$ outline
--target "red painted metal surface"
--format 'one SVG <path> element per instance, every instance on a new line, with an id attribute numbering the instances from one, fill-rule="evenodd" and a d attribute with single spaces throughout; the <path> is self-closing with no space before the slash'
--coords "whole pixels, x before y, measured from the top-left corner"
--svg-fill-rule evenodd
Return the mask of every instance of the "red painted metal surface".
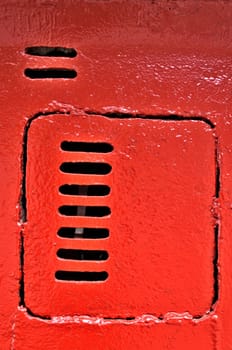
<path id="1" fill-rule="evenodd" d="M 38 118 L 32 122 L 28 135 L 26 183 L 27 211 L 27 223 L 25 231 L 25 303 L 33 313 L 41 316 L 84 315 L 111 317 L 134 317 L 149 313 L 160 317 L 171 311 L 181 313 L 188 312 L 193 315 L 203 315 L 209 311 L 214 297 L 214 221 L 210 210 L 215 192 L 215 143 L 213 129 L 203 121 L 177 121 L 107 118 L 97 116 L 53 115 Z M 112 192 L 107 196 L 65 195 L 59 193 L 59 187 L 65 184 L 74 185 L 108 184 Z M 60 146 L 64 140 L 75 142 L 106 142 L 113 146 L 113 151 L 108 153 L 78 152 L 61 151 Z M 109 228 L 109 237 L 105 239 L 84 239 L 81 235 L 66 239 L 56 236 L 61 227 L 80 228 Z M 71 271 L 108 272 L 108 279 L 101 281 L 68 281 L 55 279 L 55 271 Z M 91 169 L 97 174 L 75 174 L 62 172 L 59 167 L 68 162 L 84 164 L 89 161 Z M 77 254 L 70 255 L 69 249 L 80 250 L 82 254 L 96 250 L 100 252 L 108 251 L 109 257 L 105 260 L 90 260 Z M 87 207 L 86 213 L 77 214 L 77 210 L 62 216 L 58 209 L 66 205 Z M 99 175 L 94 167 L 99 164 L 109 164 L 112 168 L 109 174 Z M 94 213 L 87 215 L 90 206 L 105 207 L 110 208 L 110 213 Z M 65 248 L 68 255 L 57 257 L 57 252 Z"/>
<path id="2" fill-rule="evenodd" d="M 1 76 L 0 147 L 1 186 L 0 207 L 0 349 L 43 349 L 175 349 L 232 350 L 231 328 L 232 306 L 231 300 L 232 282 L 231 261 L 232 257 L 231 220 L 232 173 L 231 112 L 231 25 L 232 3 L 227 1 L 139 1 L 34 1 L 0 1 L 1 16 L 0 27 Z M 104 240 L 110 257 L 102 263 L 109 274 L 107 281 L 96 284 L 81 283 L 70 284 L 55 280 L 54 273 L 63 262 L 56 257 L 57 248 L 52 244 L 69 244 L 67 239 L 58 238 L 56 234 L 61 218 L 57 213 L 57 208 L 63 201 L 56 188 L 63 176 L 59 171 L 60 162 L 67 157 L 85 159 L 83 154 L 68 155 L 59 149 L 63 128 L 75 139 L 73 124 L 81 125 L 80 137 L 112 143 L 114 151 L 103 155 L 91 155 L 91 159 L 111 159 L 112 171 L 107 177 L 112 192 L 100 201 L 110 207 L 112 224 L 109 237 Z M 76 48 L 76 57 L 62 57 L 33 55 L 24 48 L 39 46 Z M 67 78 L 38 79 L 38 73 L 32 69 L 59 68 L 59 71 L 39 72 L 39 74 L 68 74 Z M 83 206 L 92 200 L 99 204 L 99 198 L 81 199 Z M 103 249 L 100 240 L 93 243 Z M 75 239 L 70 248 L 77 247 Z M 124 184 L 124 192 L 117 191 Z M 72 79 L 73 71 L 78 75 Z M 132 148 L 134 138 L 136 147 Z"/>

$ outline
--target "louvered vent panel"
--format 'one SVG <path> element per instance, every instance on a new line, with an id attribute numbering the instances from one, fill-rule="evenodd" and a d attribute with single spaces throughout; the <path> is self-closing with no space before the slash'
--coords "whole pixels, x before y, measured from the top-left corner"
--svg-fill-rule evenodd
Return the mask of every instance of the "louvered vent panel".
<path id="1" fill-rule="evenodd" d="M 25 301 L 30 310 L 39 315 L 97 315 L 105 317 L 134 317 L 147 313 L 158 315 L 170 312 L 188 312 L 199 315 L 209 309 L 213 298 L 213 283 L 214 230 L 211 209 L 215 186 L 214 140 L 211 127 L 202 121 L 172 121 L 140 119 L 112 119 L 100 116 L 76 116 L 55 115 L 40 117 L 33 121 L 28 132 L 26 179 L 27 226 L 25 230 L 24 263 Z M 199 274 L 193 278 L 192 272 L 199 266 Z M 197 289 L 199 295 L 198 302 L 194 297 Z M 194 246 L 195 239 L 202 243 Z M 167 240 L 167 233 L 174 240 Z M 197 226 L 195 217 L 200 218 Z"/>
<path id="2" fill-rule="evenodd" d="M 98 184 L 92 183 L 92 179 L 87 175 L 106 175 L 110 173 L 112 169 L 111 165 L 106 162 L 94 162 L 94 154 L 102 154 L 112 152 L 113 148 L 111 144 L 100 142 L 89 142 L 63 141 L 61 144 L 61 151 L 69 152 L 73 152 L 72 162 L 63 162 L 60 166 L 60 170 L 65 174 L 73 174 L 73 182 L 70 184 L 63 183 L 59 188 L 60 193 L 64 195 L 63 204 L 58 208 L 58 212 L 66 217 L 68 216 L 77 217 L 76 223 L 75 227 L 60 227 L 57 233 L 59 237 L 76 240 L 77 238 L 84 248 L 85 242 L 81 240 L 87 239 L 95 241 L 102 238 L 102 231 L 105 232 L 104 238 L 109 237 L 109 230 L 104 228 L 104 220 L 99 219 L 110 215 L 111 211 L 110 206 L 103 206 L 98 198 L 109 194 L 110 190 L 109 186 L 105 184 Z M 82 269 L 80 263 L 79 266 L 82 271 L 70 271 L 62 267 L 62 261 L 60 264 L 60 269 L 55 272 L 56 279 L 63 281 L 75 281 L 92 282 L 105 281 L 108 277 L 108 271 L 94 271 L 94 263 L 91 271 L 85 271 L 85 263 L 89 261 L 95 261 L 97 264 L 108 259 L 109 255 L 106 250 L 78 249 L 60 248 L 57 252 L 57 256 L 61 261 L 68 260 L 73 260 L 73 269 L 75 269 L 75 261 L 83 262 Z M 99 226 L 102 222 L 103 227 L 95 228 L 91 228 L 87 227 L 91 222 L 90 218 L 98 218 Z M 87 219 L 85 226 L 79 227 L 78 217 L 82 217 Z M 79 179 L 80 173 L 87 177 L 83 179 L 86 184 L 79 184 Z M 92 162 L 89 162 L 89 154 L 92 154 Z M 69 240 L 63 243 L 69 245 Z M 81 162 L 78 160 L 81 154 Z M 64 233 L 61 236 L 60 232 Z M 85 203 L 82 203 L 83 199 Z"/>

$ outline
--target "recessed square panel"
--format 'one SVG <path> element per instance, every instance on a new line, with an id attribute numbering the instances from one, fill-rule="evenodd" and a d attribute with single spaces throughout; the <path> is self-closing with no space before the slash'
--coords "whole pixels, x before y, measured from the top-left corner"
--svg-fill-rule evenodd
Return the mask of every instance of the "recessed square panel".
<path id="1" fill-rule="evenodd" d="M 210 309 L 214 294 L 214 269 L 213 262 L 215 250 L 214 223 L 211 210 L 215 191 L 215 146 L 212 128 L 203 121 L 191 120 L 174 121 L 168 120 L 106 118 L 101 116 L 54 115 L 40 117 L 33 121 L 28 132 L 26 179 L 27 222 L 25 234 L 24 274 L 26 306 L 35 314 L 45 316 L 72 315 L 98 315 L 104 317 L 134 317 L 144 314 L 163 315 L 169 312 L 188 312 L 193 315 L 202 315 Z"/>

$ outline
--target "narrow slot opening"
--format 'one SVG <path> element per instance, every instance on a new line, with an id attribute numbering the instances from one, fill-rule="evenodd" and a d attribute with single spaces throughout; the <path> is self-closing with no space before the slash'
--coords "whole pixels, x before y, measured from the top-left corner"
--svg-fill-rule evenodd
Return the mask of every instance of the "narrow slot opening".
<path id="1" fill-rule="evenodd" d="M 87 174 L 104 175 L 108 174 L 111 172 L 112 168 L 109 164 L 105 163 L 87 162 L 66 162 L 61 164 L 60 169 L 61 171 L 65 173 L 82 174 Z"/>
<path id="2" fill-rule="evenodd" d="M 74 152 L 84 152 L 103 153 L 108 153 L 113 151 L 113 147 L 112 145 L 108 143 L 98 142 L 79 142 L 67 141 L 63 141 L 61 144 L 61 149 L 65 151 Z"/>
<path id="3" fill-rule="evenodd" d="M 56 57 L 62 57 L 73 58 L 77 56 L 77 51 L 73 48 L 58 47 L 40 46 L 32 46 L 34 47 L 29 47 L 25 48 L 25 53 L 29 55 L 37 56 Z"/>
<path id="4" fill-rule="evenodd" d="M 103 217 L 109 215 L 110 215 L 111 211 L 109 207 L 107 206 L 84 206 L 68 205 L 64 205 L 58 208 L 60 214 L 66 216 L 78 216 L 97 217 Z"/>
<path id="5" fill-rule="evenodd" d="M 104 281 L 108 278 L 108 274 L 106 271 L 96 272 L 91 272 L 87 271 L 83 272 L 77 271 L 61 271 L 61 270 L 55 272 L 55 277 L 57 280 L 66 281 L 71 281 L 90 282 Z"/>
<path id="6" fill-rule="evenodd" d="M 61 227 L 57 233 L 58 236 L 62 238 L 79 239 L 77 238 L 86 239 L 103 239 L 109 237 L 109 230 L 104 228 L 83 228 L 65 227 Z"/>
<path id="7" fill-rule="evenodd" d="M 97 261 L 102 261 L 107 260 L 109 256 L 107 251 L 103 250 L 86 250 L 68 249 L 59 249 L 57 252 L 57 256 L 62 259 L 72 260 Z"/>
<path id="8" fill-rule="evenodd" d="M 74 184 L 70 185 L 67 184 L 60 186 L 59 191 L 61 194 L 68 195 L 76 196 L 80 195 L 91 196 L 105 196 L 109 194 L 110 192 L 110 187 L 106 185 L 78 185 Z"/>
<path id="9" fill-rule="evenodd" d="M 73 69 L 55 68 L 26 68 L 24 72 L 25 76 L 31 79 L 73 79 L 77 76 L 77 72 Z"/>

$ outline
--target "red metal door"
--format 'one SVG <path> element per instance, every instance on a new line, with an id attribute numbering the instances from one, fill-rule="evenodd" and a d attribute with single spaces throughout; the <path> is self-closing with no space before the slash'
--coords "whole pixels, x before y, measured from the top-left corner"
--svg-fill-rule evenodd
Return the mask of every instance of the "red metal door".
<path id="1" fill-rule="evenodd" d="M 0 348 L 4 350 L 102 349 L 106 350 L 143 349 L 176 349 L 232 350 L 231 327 L 231 279 L 231 197 L 232 193 L 231 170 L 231 25 L 232 3 L 224 1 L 139 1 L 30 1 L 19 2 L 1 1 L 0 43 L 1 57 L 0 165 L 1 169 L 0 224 Z"/>

